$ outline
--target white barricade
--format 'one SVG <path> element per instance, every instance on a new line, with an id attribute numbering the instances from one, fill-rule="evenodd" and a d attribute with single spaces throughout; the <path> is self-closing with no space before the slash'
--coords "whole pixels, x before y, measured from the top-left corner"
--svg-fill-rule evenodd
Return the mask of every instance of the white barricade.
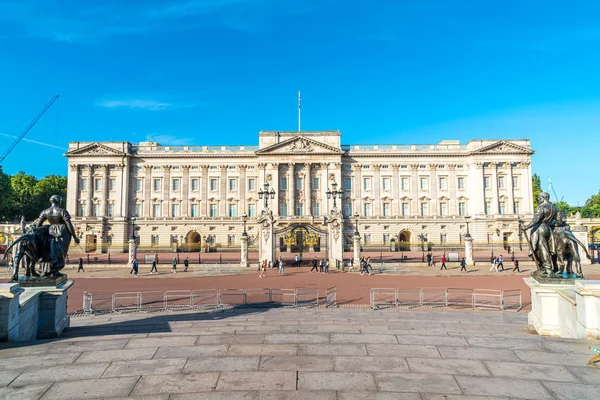
<path id="1" fill-rule="evenodd" d="M 447 302 L 446 293 L 446 288 L 421 288 L 420 301 L 421 305 L 436 306 L 446 306 Z"/>
<path id="2" fill-rule="evenodd" d="M 140 292 L 140 310 L 157 310 L 166 308 L 165 299 L 165 292 L 161 291 L 151 291 L 147 292 Z"/>
<path id="3" fill-rule="evenodd" d="M 502 290 L 480 289 L 473 289 L 473 304 L 475 308 L 488 309 L 503 309 L 502 300 Z"/>
<path id="4" fill-rule="evenodd" d="M 396 301 L 397 305 L 402 306 L 417 306 L 421 305 L 421 293 L 420 289 L 416 288 L 398 288 L 396 295 Z"/>
<path id="5" fill-rule="evenodd" d="M 458 307 L 473 307 L 473 289 L 457 288 L 447 288 L 446 291 L 447 306 Z"/>
<path id="6" fill-rule="evenodd" d="M 319 293 L 318 289 L 310 288 L 297 288 L 296 291 L 296 306 L 319 306 Z"/>
<path id="7" fill-rule="evenodd" d="M 503 294 L 502 303 L 504 310 L 514 310 L 519 311 L 522 307 L 522 293 L 521 289 L 512 289 L 510 290 L 504 290 L 502 294 Z"/>
<path id="8" fill-rule="evenodd" d="M 192 308 L 192 298 L 190 290 L 171 290 L 165 292 L 164 296 L 165 302 L 165 309 Z"/>
<path id="9" fill-rule="evenodd" d="M 121 293 L 114 293 L 113 298 L 113 311 L 140 311 L 140 292 L 123 292 Z"/>
<path id="10" fill-rule="evenodd" d="M 244 289 L 219 289 L 219 305 L 222 306 L 226 305 L 231 306 L 241 306 L 246 304 L 246 295 Z"/>
<path id="11" fill-rule="evenodd" d="M 325 300 L 325 305 L 326 307 L 337 306 L 337 288 L 338 287 L 334 286 L 326 289 Z"/>
<path id="12" fill-rule="evenodd" d="M 273 305 L 290 306 L 296 306 L 296 289 L 290 289 L 272 288 L 271 291 L 271 300 Z"/>
<path id="13" fill-rule="evenodd" d="M 270 306 L 271 302 L 271 290 L 268 288 L 252 288 L 245 290 L 245 297 L 246 305 L 257 307 L 262 306 Z"/>
<path id="14" fill-rule="evenodd" d="M 197 308 L 214 308 L 219 306 L 219 289 L 198 289 L 191 292 L 191 301 L 192 307 Z"/>
<path id="15" fill-rule="evenodd" d="M 394 288 L 372 288 L 370 291 L 370 304 L 371 308 L 375 309 L 381 306 L 390 307 L 397 306 L 397 290 Z"/>

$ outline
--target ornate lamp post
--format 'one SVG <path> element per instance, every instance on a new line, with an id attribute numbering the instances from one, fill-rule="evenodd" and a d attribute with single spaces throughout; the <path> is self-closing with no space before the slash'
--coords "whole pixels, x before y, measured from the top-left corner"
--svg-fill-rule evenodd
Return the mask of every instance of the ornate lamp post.
<path id="1" fill-rule="evenodd" d="M 242 236 L 247 237 L 246 225 L 248 217 L 248 216 L 245 212 L 242 216 L 243 228 Z"/>
<path id="2" fill-rule="evenodd" d="M 336 199 L 338 198 L 342 199 L 343 191 L 341 190 L 336 190 L 338 184 L 334 181 L 331 185 L 333 189 L 331 190 L 327 190 L 326 193 L 328 199 L 334 198 L 333 199 L 333 207 L 335 210 L 336 206 Z"/>
<path id="3" fill-rule="evenodd" d="M 471 236 L 469 230 L 469 221 L 471 217 L 469 216 L 465 216 L 466 226 L 466 231 L 465 238 L 470 238 Z"/>
<path id="4" fill-rule="evenodd" d="M 354 217 L 355 223 L 355 230 L 354 235 L 357 236 L 361 236 L 359 235 L 358 226 L 359 214 L 357 213 L 355 213 L 353 217 Z"/>
<path id="5" fill-rule="evenodd" d="M 418 237 L 419 238 L 421 242 L 422 252 L 422 262 L 425 262 L 425 256 L 424 251 L 425 253 L 425 246 L 424 246 L 426 239 L 427 241 L 427 236 L 423 234 L 419 234 Z"/>
<path id="6" fill-rule="evenodd" d="M 274 200 L 275 194 L 274 188 L 269 191 L 269 186 L 270 186 L 268 182 L 264 182 L 264 190 L 262 190 L 262 189 L 257 192 L 260 200 L 261 199 L 265 198 L 264 199 L 265 208 L 268 209 L 268 201 L 270 195 L 270 198 Z"/>
<path id="7" fill-rule="evenodd" d="M 136 217 L 132 217 L 131 219 L 132 225 L 132 235 L 131 239 L 135 242 L 136 238 L 135 233 L 136 225 L 135 227 Z"/>

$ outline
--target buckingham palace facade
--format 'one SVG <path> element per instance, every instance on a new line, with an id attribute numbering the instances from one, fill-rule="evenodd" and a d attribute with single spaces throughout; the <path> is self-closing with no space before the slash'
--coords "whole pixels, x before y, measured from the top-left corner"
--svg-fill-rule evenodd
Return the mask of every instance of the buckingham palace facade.
<path id="1" fill-rule="evenodd" d="M 243 231 L 242 215 L 247 214 L 247 233 L 251 238 L 258 235 L 257 218 L 265 206 L 264 196 L 259 196 L 268 183 L 268 208 L 272 210 L 276 229 L 299 223 L 317 226 L 324 223 L 335 201 L 344 216 L 344 235 L 351 236 L 355 229 L 356 213 L 364 245 L 397 243 L 416 246 L 424 240 L 438 244 L 460 244 L 468 226 L 475 244 L 514 243 L 518 234 L 518 219 L 530 217 L 533 211 L 532 196 L 531 149 L 529 140 L 471 140 L 466 145 L 452 139 L 429 145 L 342 145 L 340 131 L 302 132 L 265 131 L 258 134 L 258 145 L 242 146 L 163 146 L 155 142 L 72 142 L 66 155 L 69 164 L 67 206 L 86 251 L 103 253 L 111 248 L 121 250 L 133 236 L 142 248 L 200 250 L 210 247 L 235 248 Z M 338 199 L 328 198 L 327 192 L 337 188 Z"/>

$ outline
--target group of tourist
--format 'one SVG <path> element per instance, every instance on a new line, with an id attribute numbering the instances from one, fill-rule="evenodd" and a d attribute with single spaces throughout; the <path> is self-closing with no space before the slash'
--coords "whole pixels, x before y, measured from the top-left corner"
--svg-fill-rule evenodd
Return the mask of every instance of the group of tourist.
<path id="1" fill-rule="evenodd" d="M 315 256 L 313 260 L 312 261 L 312 267 L 310 271 L 312 274 L 313 270 L 319 273 L 326 274 L 330 273 L 329 272 L 329 260 L 326 258 L 322 259 L 319 261 L 316 256 Z"/>
<path id="2" fill-rule="evenodd" d="M 490 261 L 491 265 L 490 272 L 494 270 L 496 271 L 494 272 L 500 272 L 505 270 L 504 267 L 502 254 L 498 256 L 491 256 Z M 514 267 L 511 272 L 521 272 L 519 268 L 519 263 L 518 259 L 515 258 L 513 262 Z M 497 269 L 500 268 L 500 270 Z"/>
<path id="3" fill-rule="evenodd" d="M 139 269 L 139 263 L 136 257 L 132 262 L 132 268 L 130 271 L 130 275 L 133 275 L 134 277 L 138 277 Z M 150 274 L 159 274 L 157 267 L 158 261 L 158 254 L 156 254 L 153 260 L 151 269 Z M 175 273 L 177 272 L 178 258 L 174 256 L 171 262 L 172 268 L 170 272 Z M 187 272 L 189 267 L 189 260 L 187 256 L 183 263 L 184 267 L 183 272 Z M 79 262 L 80 269 L 83 270 L 83 261 L 80 257 Z"/>
<path id="4" fill-rule="evenodd" d="M 361 258 L 359 263 L 359 267 L 361 275 L 373 275 L 373 269 L 371 265 L 371 258 L 369 257 L 366 258 L 362 257 Z M 354 268 L 355 260 L 352 256 L 348 264 L 349 268 L 347 272 L 354 271 Z"/>

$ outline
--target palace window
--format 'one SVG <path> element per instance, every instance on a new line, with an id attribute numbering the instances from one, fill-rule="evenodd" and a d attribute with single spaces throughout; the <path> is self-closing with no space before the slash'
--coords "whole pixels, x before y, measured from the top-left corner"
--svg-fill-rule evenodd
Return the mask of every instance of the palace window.
<path id="1" fill-rule="evenodd" d="M 297 205 L 296 203 L 296 214 L 294 215 L 301 216 L 303 215 L 303 205 L 302 203 L 298 203 Z"/>
<path id="2" fill-rule="evenodd" d="M 115 190 L 116 184 L 116 180 L 114 178 L 110 178 L 109 181 L 109 190 L 111 191 Z"/>
<path id="3" fill-rule="evenodd" d="M 100 216 L 100 205 L 98 204 L 93 204 L 93 216 L 96 217 Z"/>
<path id="4" fill-rule="evenodd" d="M 154 192 L 160 192 L 161 190 L 161 179 L 154 179 L 153 182 L 153 188 Z"/>
<path id="5" fill-rule="evenodd" d="M 99 191 L 101 190 L 101 186 L 102 180 L 100 179 L 95 179 L 94 182 L 94 191 Z"/>
<path id="6" fill-rule="evenodd" d="M 402 178 L 401 179 L 401 186 L 402 190 L 406 191 L 409 190 L 409 178 L 404 177 Z"/>
<path id="7" fill-rule="evenodd" d="M 371 239 L 371 234 L 364 234 L 364 237 L 363 235 L 365 245 L 367 245 L 371 244 L 372 240 Z"/>
<path id="8" fill-rule="evenodd" d="M 402 203 L 402 216 L 409 216 L 409 204 L 407 203 Z"/>
<path id="9" fill-rule="evenodd" d="M 512 184 L 513 188 L 519 188 L 519 186 L 520 176 L 516 175 L 512 177 Z"/>
<path id="10" fill-rule="evenodd" d="M 84 217 L 86 216 L 85 213 L 86 209 L 85 204 L 81 203 L 79 203 L 79 210 L 78 214 L 80 217 Z"/>
<path id="11" fill-rule="evenodd" d="M 286 216 L 288 215 L 287 204 L 288 203 L 280 203 L 280 216 Z"/>
<path id="12" fill-rule="evenodd" d="M 109 204 L 108 207 L 108 217 L 114 217 L 114 204 Z"/>
<path id="13" fill-rule="evenodd" d="M 504 201 L 500 201 L 499 204 L 499 214 L 502 215 L 506 214 L 506 203 Z"/>
<path id="14" fill-rule="evenodd" d="M 368 216 L 367 217 L 372 215 L 371 210 L 371 203 L 365 203 L 364 206 L 364 216 Z"/>
<path id="15" fill-rule="evenodd" d="M 491 187 L 490 182 L 490 176 L 484 176 L 484 189 L 489 189 Z"/>
<path id="16" fill-rule="evenodd" d="M 466 203 L 464 202 L 459 202 L 458 205 L 459 216 L 465 216 L 466 214 Z"/>
<path id="17" fill-rule="evenodd" d="M 519 201 L 515 201 L 514 204 L 514 214 L 521 214 L 520 211 L 520 203 Z"/>
<path id="18" fill-rule="evenodd" d="M 464 190 L 465 188 L 465 181 L 464 177 L 458 177 L 457 184 L 459 190 Z"/>
<path id="19" fill-rule="evenodd" d="M 383 190 L 388 191 L 390 190 L 390 178 L 386 177 L 382 179 L 382 182 Z"/>
<path id="20" fill-rule="evenodd" d="M 296 180 L 296 189 L 298 190 L 303 188 L 303 178 L 301 177 L 297 177 Z"/>
<path id="21" fill-rule="evenodd" d="M 428 178 L 424 177 L 421 177 L 420 180 L 420 189 L 423 190 L 428 190 Z"/>
<path id="22" fill-rule="evenodd" d="M 191 204 L 190 212 L 190 216 L 193 217 L 198 217 L 199 213 L 198 212 L 198 204 Z"/>
<path id="23" fill-rule="evenodd" d="M 229 204 L 229 217 L 236 217 L 237 215 L 237 205 L 235 204 Z"/>
<path id="24" fill-rule="evenodd" d="M 391 204 L 389 203 L 383 203 L 383 216 L 391 216 Z"/>
<path id="25" fill-rule="evenodd" d="M 344 190 L 351 190 L 352 188 L 352 178 L 350 177 L 344 177 Z"/>
<path id="26" fill-rule="evenodd" d="M 504 186 L 504 180 L 505 182 L 504 176 L 498 176 L 498 187 L 500 188 L 504 188 L 505 184 Z"/>
<path id="27" fill-rule="evenodd" d="M 158 246 L 160 242 L 159 237 L 159 235 L 151 235 L 151 245 L 154 246 Z"/>
<path id="28" fill-rule="evenodd" d="M 345 204 L 344 202 L 344 215 L 348 217 L 352 216 L 352 205 L 350 202 L 346 202 Z"/>
<path id="29" fill-rule="evenodd" d="M 178 217 L 180 216 L 179 211 L 179 204 L 175 203 L 173 205 L 172 203 L 171 216 L 174 217 Z"/>
<path id="30" fill-rule="evenodd" d="M 217 205 L 218 204 L 212 203 L 211 203 L 209 207 L 210 211 L 210 217 L 216 217 L 218 216 Z"/>
<path id="31" fill-rule="evenodd" d="M 135 181 L 135 188 L 136 192 L 141 192 L 142 190 L 142 180 L 141 178 L 137 178 Z"/>
<path id="32" fill-rule="evenodd" d="M 199 180 L 198 178 L 195 178 L 191 179 L 191 190 L 194 191 L 198 191 L 199 189 Z"/>
<path id="33" fill-rule="evenodd" d="M 319 188 L 319 178 L 315 177 L 313 179 L 312 185 L 313 183 L 313 185 L 312 189 L 314 190 L 318 190 Z"/>
<path id="34" fill-rule="evenodd" d="M 251 191 L 255 191 L 256 189 L 256 180 L 254 178 L 250 178 L 249 180 L 248 178 L 248 190 Z"/>
<path id="35" fill-rule="evenodd" d="M 320 204 L 316 203 L 313 203 L 312 206 L 312 215 L 315 216 L 320 216 Z"/>
<path id="36" fill-rule="evenodd" d="M 287 177 L 281 177 L 280 180 L 280 189 L 283 190 L 287 190 Z"/>
<path id="37" fill-rule="evenodd" d="M 228 235 L 228 245 L 231 246 L 235 245 L 236 241 L 236 236 L 234 235 Z"/>
<path id="38" fill-rule="evenodd" d="M 445 177 L 440 177 L 439 180 L 439 189 L 442 190 L 447 190 L 447 182 Z"/>
<path id="39" fill-rule="evenodd" d="M 256 215 L 256 205 L 254 204 L 248 204 L 248 216 L 251 217 L 255 217 Z"/>
<path id="40" fill-rule="evenodd" d="M 442 244 L 446 244 L 447 242 L 447 235 L 446 233 L 442 233 L 441 235 L 440 233 L 440 243 Z"/>
<path id="41" fill-rule="evenodd" d="M 383 241 L 384 245 L 386 245 L 390 243 L 390 234 L 383 234 Z"/>
<path id="42" fill-rule="evenodd" d="M 181 185 L 181 180 L 178 178 L 176 178 L 172 180 L 172 190 L 175 191 L 180 191 Z"/>
<path id="43" fill-rule="evenodd" d="M 368 178 L 364 178 L 363 181 L 363 189 L 366 190 L 371 190 L 371 182 L 372 182 L 370 177 Z"/>
<path id="44" fill-rule="evenodd" d="M 152 216 L 155 217 L 160 217 L 160 204 L 153 204 L 153 212 Z"/>
<path id="45" fill-rule="evenodd" d="M 87 180 L 86 178 L 82 178 L 80 182 L 80 186 L 82 191 L 86 191 L 87 189 Z"/>
<path id="46" fill-rule="evenodd" d="M 489 201 L 485 201 L 484 206 L 484 212 L 486 215 L 490 215 L 491 213 L 491 202 Z"/>
<path id="47" fill-rule="evenodd" d="M 236 191 L 237 189 L 237 179 L 229 179 L 229 191 Z"/>
<path id="48" fill-rule="evenodd" d="M 445 202 L 441 202 L 440 205 L 440 216 L 447 216 L 447 203 Z"/>
<path id="49" fill-rule="evenodd" d="M 428 216 L 429 213 L 428 208 L 428 203 L 422 203 L 420 204 L 421 212 L 421 216 Z"/>
<path id="50" fill-rule="evenodd" d="M 136 217 L 140 217 L 142 212 L 142 205 L 140 204 L 135 204 L 135 208 L 134 215 Z"/>
<path id="51" fill-rule="evenodd" d="M 218 180 L 215 178 L 211 178 L 210 181 L 210 190 L 214 192 L 217 191 L 218 185 Z"/>

